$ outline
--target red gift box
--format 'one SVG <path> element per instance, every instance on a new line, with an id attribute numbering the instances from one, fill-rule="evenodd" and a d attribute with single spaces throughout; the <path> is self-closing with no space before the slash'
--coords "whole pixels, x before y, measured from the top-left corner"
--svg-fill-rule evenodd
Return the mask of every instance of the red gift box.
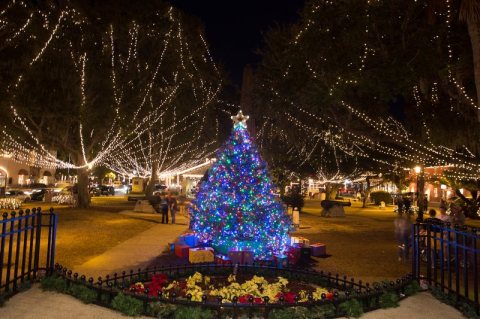
<path id="1" fill-rule="evenodd" d="M 216 254 L 218 255 L 215 255 L 215 263 L 218 264 L 224 265 L 231 264 L 232 262 L 229 257 L 220 254 Z"/>
<path id="2" fill-rule="evenodd" d="M 253 252 L 249 251 L 244 251 L 233 250 L 229 251 L 228 256 L 234 265 L 235 264 L 253 264 L 254 262 Z"/>
<path id="3" fill-rule="evenodd" d="M 189 254 L 189 249 L 191 248 L 187 245 L 181 244 L 175 244 L 175 254 L 177 257 L 184 258 L 188 258 Z"/>
<path id="4" fill-rule="evenodd" d="M 316 257 L 321 256 L 325 256 L 326 254 L 326 245 L 322 243 L 315 243 L 310 245 L 311 251 L 311 255 Z"/>
<path id="5" fill-rule="evenodd" d="M 301 255 L 301 251 L 302 245 L 298 244 L 289 247 L 285 253 L 288 259 L 289 264 L 293 265 L 297 264 L 299 260 Z"/>

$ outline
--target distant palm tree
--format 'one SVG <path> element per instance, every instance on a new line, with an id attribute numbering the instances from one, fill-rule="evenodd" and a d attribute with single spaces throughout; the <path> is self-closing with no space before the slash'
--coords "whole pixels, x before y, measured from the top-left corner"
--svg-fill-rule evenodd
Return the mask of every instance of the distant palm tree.
<path id="1" fill-rule="evenodd" d="M 462 0 L 459 13 L 459 19 L 467 24 L 470 39 L 472 48 L 475 82 L 476 86 L 477 98 L 477 105 L 480 106 L 480 0 Z M 477 118 L 480 123 L 480 109 L 477 112 Z"/>

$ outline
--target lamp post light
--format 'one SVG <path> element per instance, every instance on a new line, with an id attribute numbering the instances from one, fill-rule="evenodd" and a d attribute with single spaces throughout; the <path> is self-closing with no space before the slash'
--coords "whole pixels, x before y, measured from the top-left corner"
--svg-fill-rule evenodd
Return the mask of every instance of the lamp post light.
<path id="1" fill-rule="evenodd" d="M 417 198 L 418 214 L 417 221 L 421 222 L 423 221 L 423 217 L 424 211 L 428 207 L 423 207 L 424 193 L 424 180 L 423 171 L 421 166 L 415 166 L 414 169 L 416 173 L 417 177 Z"/>

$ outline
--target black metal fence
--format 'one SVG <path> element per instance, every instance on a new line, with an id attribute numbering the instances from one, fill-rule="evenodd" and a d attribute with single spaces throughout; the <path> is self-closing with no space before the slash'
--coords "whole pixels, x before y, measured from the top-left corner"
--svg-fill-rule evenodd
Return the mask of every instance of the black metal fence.
<path id="1" fill-rule="evenodd" d="M 216 313 L 215 318 L 223 318 L 226 311 L 233 318 L 238 318 L 243 311 L 249 311 L 248 318 L 267 318 L 270 311 L 281 308 L 300 307 L 311 309 L 317 306 L 331 305 L 335 308 L 334 313 L 325 316 L 325 318 L 333 318 L 342 317 L 346 315 L 340 304 L 353 299 L 360 303 L 365 311 L 370 311 L 381 307 L 380 297 L 387 292 L 394 292 L 402 298 L 406 296 L 406 287 L 412 282 L 412 275 L 408 274 L 394 281 L 370 284 L 344 276 L 319 271 L 295 268 L 280 268 L 255 264 L 248 265 L 216 264 L 187 264 L 183 265 L 168 265 L 136 270 L 124 271 L 120 274 L 116 273 L 112 276 L 100 277 L 96 280 L 74 272 L 60 265 L 56 265 L 56 273 L 67 281 L 67 286 L 76 285 L 82 285 L 96 291 L 97 295 L 96 304 L 109 307 L 114 297 L 121 293 L 143 301 L 144 309 L 144 314 L 148 314 L 148 303 L 159 301 L 165 304 L 169 304 L 199 307 L 209 309 Z M 249 303 L 239 303 L 238 297 L 233 297 L 233 302 L 223 302 L 222 298 L 208 299 L 206 295 L 202 296 L 202 301 L 192 301 L 190 296 L 179 297 L 174 293 L 169 296 L 165 296 L 159 291 L 158 295 L 150 296 L 147 288 L 143 293 L 132 292 L 128 287 L 137 282 L 149 282 L 154 274 L 165 274 L 172 278 L 185 278 L 198 271 L 205 275 L 227 276 L 232 273 L 257 275 L 269 277 L 276 277 L 281 276 L 289 280 L 306 282 L 326 288 L 336 289 L 341 293 L 335 292 L 332 299 L 327 299 L 323 293 L 320 300 L 314 300 L 312 295 L 308 294 L 308 301 L 300 301 L 296 297 L 294 303 L 288 303 L 284 301 L 276 302 L 269 301 L 268 297 L 262 297 L 262 303 L 254 303 L 252 298 Z"/>
<path id="2" fill-rule="evenodd" d="M 479 240 L 480 236 L 477 228 L 466 226 L 461 227 L 444 224 L 416 223 L 413 227 L 413 268 L 412 272 L 414 277 L 419 280 L 425 280 L 431 288 L 439 289 L 443 293 L 453 296 L 457 302 L 465 302 L 471 304 L 478 314 L 480 309 L 479 300 L 479 280 L 478 267 L 480 260 Z"/>
<path id="3" fill-rule="evenodd" d="M 16 292 L 25 284 L 37 279 L 39 271 L 44 271 L 48 274 L 53 272 L 54 268 L 55 244 L 56 235 L 57 215 L 53 213 L 53 208 L 47 213 L 43 213 L 40 208 L 34 208 L 30 211 L 29 209 L 8 213 L 3 213 L 0 223 L 0 294 L 10 295 Z"/>

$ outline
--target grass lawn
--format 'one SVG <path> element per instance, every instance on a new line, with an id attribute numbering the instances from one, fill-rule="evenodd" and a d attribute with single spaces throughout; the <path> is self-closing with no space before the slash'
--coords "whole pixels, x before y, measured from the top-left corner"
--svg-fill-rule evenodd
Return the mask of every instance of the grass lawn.
<path id="1" fill-rule="evenodd" d="M 346 275 L 350 278 L 361 279 L 365 282 L 379 281 L 385 279 L 395 279 L 411 271 L 411 265 L 398 262 L 398 249 L 394 236 L 394 228 L 393 223 L 395 216 L 392 206 L 381 210 L 375 205 L 362 210 L 359 203 L 353 203 L 352 207 L 346 207 L 346 217 L 329 218 L 320 216 L 320 200 L 306 200 L 306 205 L 300 217 L 301 227 L 295 234 L 309 238 L 311 243 L 320 242 L 327 244 L 327 252 L 330 256 L 326 258 L 314 258 L 318 261 L 316 268 L 333 274 Z M 79 265 L 160 222 L 161 217 L 157 216 L 146 217 L 118 214 L 124 210 L 132 210 L 135 203 L 129 202 L 123 195 L 114 197 L 98 197 L 92 199 L 92 208 L 86 210 L 70 208 L 63 206 L 53 206 L 58 215 L 56 261 L 69 268 Z M 40 206 L 47 210 L 50 206 L 29 204 L 30 208 L 34 206 Z M 467 220 L 467 224 L 478 224 L 478 222 Z"/>
<path id="2" fill-rule="evenodd" d="M 40 203 L 25 205 L 24 209 L 39 206 L 45 211 L 52 205 L 55 211 L 58 215 L 58 219 L 56 249 L 56 254 L 55 261 L 69 268 L 80 265 L 92 258 L 104 252 L 122 242 L 153 226 L 161 220 L 161 218 L 154 216 L 146 218 L 142 217 L 128 216 L 118 213 L 124 210 L 133 210 L 134 202 L 128 202 L 125 196 L 117 196 L 113 197 L 96 197 L 92 198 L 92 207 L 89 209 L 80 209 L 48 204 Z"/>

